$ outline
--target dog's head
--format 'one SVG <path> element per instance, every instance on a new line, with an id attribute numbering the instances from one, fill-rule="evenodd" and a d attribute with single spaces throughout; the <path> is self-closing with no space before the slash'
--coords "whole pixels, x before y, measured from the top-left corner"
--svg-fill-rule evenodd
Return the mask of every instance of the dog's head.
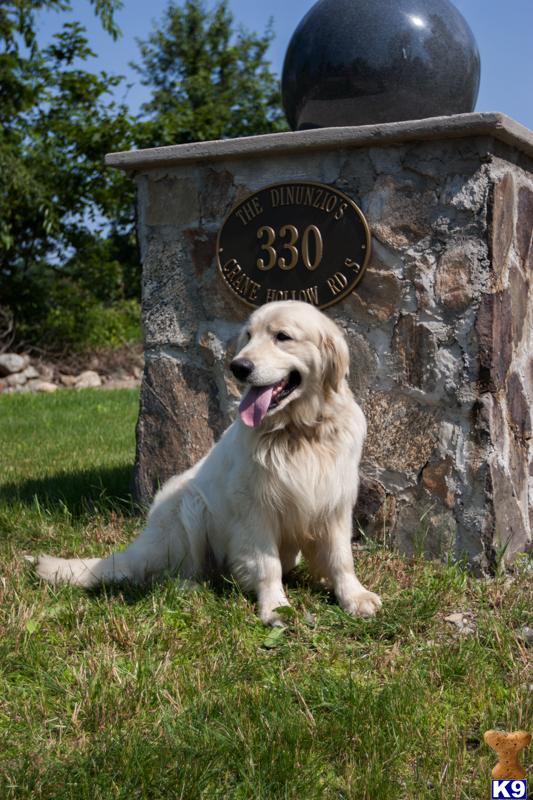
<path id="1" fill-rule="evenodd" d="M 274 416 L 288 418 L 317 416 L 320 406 L 331 394 L 339 391 L 348 373 L 349 361 L 348 347 L 342 333 L 336 324 L 310 304 L 296 301 L 281 301 L 264 305 L 252 314 L 241 332 L 237 346 L 238 352 L 230 367 L 235 377 L 247 387 L 239 408 L 241 419 L 248 427 L 258 427 Z"/>

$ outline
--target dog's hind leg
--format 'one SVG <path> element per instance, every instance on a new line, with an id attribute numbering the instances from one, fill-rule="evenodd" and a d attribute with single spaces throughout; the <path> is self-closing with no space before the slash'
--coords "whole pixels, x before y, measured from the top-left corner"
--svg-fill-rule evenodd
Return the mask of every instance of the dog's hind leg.
<path id="1" fill-rule="evenodd" d="M 186 490 L 166 498 L 152 509 L 146 527 L 126 549 L 104 558 L 70 559 L 42 556 L 34 560 L 36 573 L 43 579 L 52 583 L 68 583 L 88 589 L 102 584 L 129 581 L 140 586 L 166 573 L 177 574 L 186 579 L 198 577 L 202 573 L 207 539 L 206 534 L 205 505 L 199 496 Z"/>

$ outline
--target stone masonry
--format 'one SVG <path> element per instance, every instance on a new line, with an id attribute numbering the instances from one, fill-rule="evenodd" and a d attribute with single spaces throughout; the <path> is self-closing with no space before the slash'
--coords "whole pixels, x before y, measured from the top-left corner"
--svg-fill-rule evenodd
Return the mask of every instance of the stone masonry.
<path id="1" fill-rule="evenodd" d="M 351 196 L 366 215 L 374 240 L 369 269 L 353 294 L 326 311 L 343 327 L 351 347 L 351 385 L 367 416 L 369 432 L 364 455 L 364 472 L 354 528 L 408 552 L 422 551 L 433 557 L 466 558 L 474 568 L 485 569 L 531 546 L 533 485 L 531 404 L 533 400 L 533 241 L 533 133 L 500 114 L 472 114 L 359 128 L 335 128 L 108 155 L 108 164 L 128 170 L 137 180 L 139 231 L 143 269 L 143 314 L 146 360 L 137 433 L 135 488 L 138 499 L 147 504 L 162 481 L 198 461 L 234 417 L 239 392 L 226 368 L 233 354 L 237 329 L 250 312 L 225 286 L 216 269 L 216 235 L 231 207 L 249 194 L 273 182 L 307 180 L 331 184 Z"/>

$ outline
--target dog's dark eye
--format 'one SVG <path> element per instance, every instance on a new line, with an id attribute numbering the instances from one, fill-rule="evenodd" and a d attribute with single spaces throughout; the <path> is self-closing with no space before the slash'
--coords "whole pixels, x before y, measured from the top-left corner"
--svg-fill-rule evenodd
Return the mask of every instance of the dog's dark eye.
<path id="1" fill-rule="evenodd" d="M 292 337 L 282 331 L 281 331 L 276 334 L 276 340 L 279 341 L 288 341 L 292 340 Z"/>

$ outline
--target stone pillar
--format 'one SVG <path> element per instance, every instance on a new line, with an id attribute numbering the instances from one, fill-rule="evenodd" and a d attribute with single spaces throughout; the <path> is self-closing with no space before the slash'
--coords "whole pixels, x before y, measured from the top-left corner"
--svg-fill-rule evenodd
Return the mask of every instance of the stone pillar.
<path id="1" fill-rule="evenodd" d="M 367 416 L 369 429 L 357 520 L 367 534 L 389 541 L 405 552 L 421 551 L 435 557 L 464 557 L 482 569 L 531 545 L 532 522 L 529 499 L 533 488 L 531 405 L 533 398 L 533 294 L 530 290 L 533 266 L 533 133 L 501 114 L 467 114 L 450 117 L 352 128 L 331 128 L 108 155 L 108 164 L 127 170 L 137 180 L 139 227 L 143 273 L 143 320 L 147 355 L 137 433 L 135 487 L 139 500 L 148 503 L 159 483 L 191 465 L 206 452 L 234 416 L 238 391 L 227 370 L 238 330 L 249 311 L 225 286 L 216 269 L 216 236 L 228 211 L 240 200 L 270 183 L 286 181 L 318 181 L 333 185 L 353 198 L 367 217 L 373 237 L 372 257 L 366 273 L 353 294 L 326 311 L 343 327 L 351 347 L 351 385 Z"/>

